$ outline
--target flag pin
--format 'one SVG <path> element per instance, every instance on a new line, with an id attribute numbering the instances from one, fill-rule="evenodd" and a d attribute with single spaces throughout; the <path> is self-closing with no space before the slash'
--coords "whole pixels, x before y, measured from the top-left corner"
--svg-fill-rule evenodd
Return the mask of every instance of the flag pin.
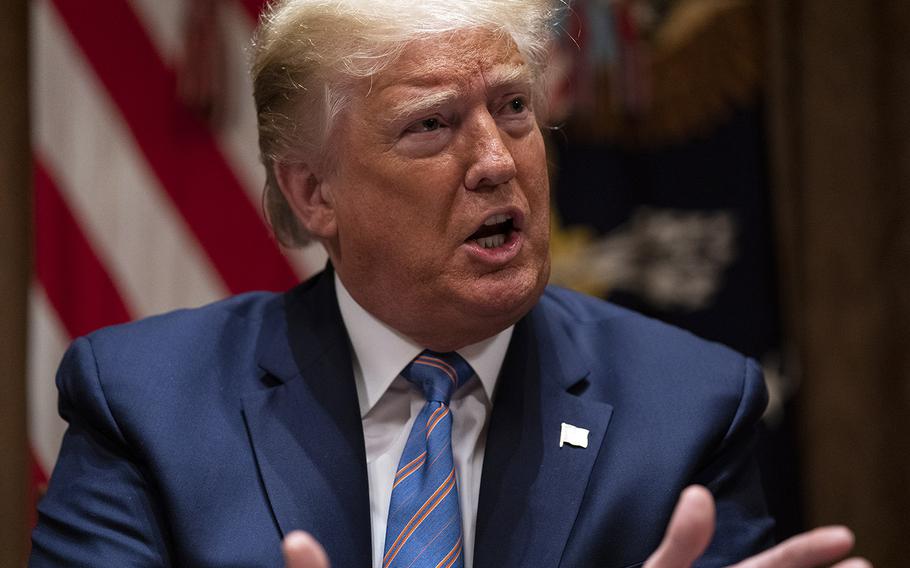
<path id="1" fill-rule="evenodd" d="M 588 438 L 589 430 L 582 428 L 563 422 L 561 425 L 560 441 L 559 445 L 561 448 L 565 444 L 583 448 L 587 448 L 588 444 Z"/>

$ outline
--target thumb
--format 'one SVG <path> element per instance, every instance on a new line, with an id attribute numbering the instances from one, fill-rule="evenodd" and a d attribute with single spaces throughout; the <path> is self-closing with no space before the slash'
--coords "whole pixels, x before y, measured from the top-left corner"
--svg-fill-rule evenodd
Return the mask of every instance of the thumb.
<path id="1" fill-rule="evenodd" d="M 705 550 L 710 542 L 715 526 L 715 510 L 713 498 L 708 490 L 701 486 L 693 485 L 683 491 L 672 516 L 663 540 L 657 550 L 652 554 L 644 565 L 644 568 L 688 568 Z"/>
<path id="2" fill-rule="evenodd" d="M 293 531 L 286 536 L 282 544 L 282 549 L 285 561 L 286 568 L 329 568 L 329 562 L 326 553 L 320 544 L 308 533 L 301 531 Z"/>

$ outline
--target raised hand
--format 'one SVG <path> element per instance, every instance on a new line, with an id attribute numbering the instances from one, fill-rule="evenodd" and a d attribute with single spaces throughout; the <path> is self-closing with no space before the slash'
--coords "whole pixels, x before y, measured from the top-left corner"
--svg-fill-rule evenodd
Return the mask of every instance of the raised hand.
<path id="1" fill-rule="evenodd" d="M 715 511 L 713 497 L 704 487 L 690 486 L 682 493 L 661 544 L 645 563 L 643 568 L 689 568 L 705 550 L 710 542 L 715 527 Z M 740 562 L 731 568 L 813 568 L 827 565 L 845 557 L 853 549 L 854 536 L 846 527 L 831 526 L 816 529 L 796 536 L 764 552 Z M 871 564 L 863 558 L 852 558 L 835 564 L 832 568 L 871 568 Z"/>

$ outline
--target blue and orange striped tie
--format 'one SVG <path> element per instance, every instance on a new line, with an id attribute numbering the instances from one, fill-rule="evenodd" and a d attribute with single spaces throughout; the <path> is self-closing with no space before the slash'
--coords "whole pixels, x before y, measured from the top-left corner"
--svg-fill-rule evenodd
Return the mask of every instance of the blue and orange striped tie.
<path id="1" fill-rule="evenodd" d="M 404 377 L 422 389 L 427 402 L 415 421 L 401 457 L 393 485 L 387 527 L 383 568 L 401 567 L 420 568 L 462 568 L 464 564 L 462 526 L 455 469 L 451 441 L 453 421 L 449 406 L 451 395 L 473 375 L 470 365 L 456 353 L 438 353 L 425 350 L 401 372 Z"/>

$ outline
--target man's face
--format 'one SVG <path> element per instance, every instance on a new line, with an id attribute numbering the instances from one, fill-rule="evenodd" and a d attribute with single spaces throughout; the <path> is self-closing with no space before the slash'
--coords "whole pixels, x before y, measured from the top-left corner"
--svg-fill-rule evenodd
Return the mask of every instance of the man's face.
<path id="1" fill-rule="evenodd" d="M 334 210 L 335 232 L 325 240 L 337 272 L 354 299 L 381 320 L 428 347 L 449 350 L 489 337 L 516 321 L 536 303 L 549 275 L 548 236 L 548 184 L 544 143 L 534 115 L 530 72 L 511 40 L 483 30 L 475 30 L 411 44 L 393 65 L 360 86 L 346 111 L 341 115 L 332 141 L 338 162 L 324 178 L 324 190 Z"/>

